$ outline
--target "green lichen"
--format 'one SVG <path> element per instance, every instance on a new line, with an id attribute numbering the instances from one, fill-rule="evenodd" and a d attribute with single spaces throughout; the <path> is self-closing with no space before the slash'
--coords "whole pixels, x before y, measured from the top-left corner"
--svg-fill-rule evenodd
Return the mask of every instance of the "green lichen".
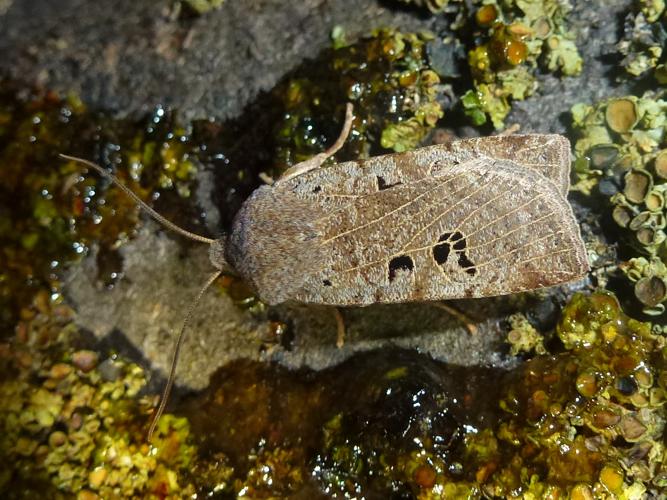
<path id="1" fill-rule="evenodd" d="M 254 459 L 250 466 L 246 477 L 236 482 L 236 488 L 239 495 L 252 498 L 264 498 L 268 497 L 279 498 L 289 496 L 290 492 L 302 490 L 307 479 L 307 471 L 303 466 L 303 455 L 302 450 L 284 449 L 279 447 L 271 449 L 263 449 L 252 457 Z"/>
<path id="2" fill-rule="evenodd" d="M 511 109 L 508 99 L 504 96 L 495 94 L 493 88 L 488 85 L 482 83 L 477 85 L 475 90 L 469 90 L 462 98 L 462 103 L 465 113 L 471 120 L 474 125 L 479 126 L 485 124 L 489 116 L 495 128 L 502 128 L 504 123 L 503 121 Z"/>
<path id="3" fill-rule="evenodd" d="M 644 312 L 653 316 L 663 314 L 666 297 L 661 291 L 667 277 L 664 271 L 664 259 L 667 258 L 665 229 L 667 216 L 665 198 L 667 187 L 667 155 L 664 151 L 667 128 L 667 103 L 660 94 L 647 94 L 643 97 L 627 96 L 604 100 L 593 105 L 577 104 L 572 108 L 573 126 L 578 137 L 575 144 L 574 181 L 573 190 L 581 192 L 587 196 L 602 197 L 614 223 L 618 227 L 627 261 L 620 264 L 619 268 L 627 278 Z"/>
<path id="4" fill-rule="evenodd" d="M 665 301 L 667 301 L 667 267 L 662 259 L 656 256 L 654 256 L 648 259 L 644 257 L 631 258 L 620 266 L 624 274 L 633 285 L 634 293 L 636 297 L 642 304 L 644 313 L 653 316 L 657 316 L 662 315 L 665 311 Z"/>
<path id="5" fill-rule="evenodd" d="M 665 40 L 667 36 L 667 19 L 665 15 L 665 2 L 661 0 L 635 0 L 634 11 L 626 17 L 624 37 L 617 45 L 617 49 L 624 57 L 621 63 L 629 75 L 640 77 L 653 74 L 660 84 L 664 84 L 664 65 L 665 59 L 663 49 Z"/>
<path id="6" fill-rule="evenodd" d="M 528 320 L 524 314 L 520 313 L 515 313 L 508 318 L 510 325 L 510 330 L 507 335 L 507 341 L 510 345 L 510 354 L 514 356 L 523 353 L 531 354 L 529 353 L 543 354 L 547 352 L 544 346 L 544 338 Z"/>
<path id="7" fill-rule="evenodd" d="M 483 2 L 476 12 L 476 21 L 484 35 L 477 46 L 469 52 L 469 65 L 474 81 L 474 88 L 466 93 L 462 99 L 464 111 L 476 125 L 484 124 L 489 118 L 496 129 L 504 127 L 504 120 L 511 108 L 511 100 L 524 100 L 535 92 L 538 85 L 535 76 L 536 69 L 541 66 L 547 71 L 567 76 L 577 76 L 581 71 L 583 61 L 574 42 L 575 35 L 566 28 L 566 18 L 571 8 L 569 2 L 556 0 L 505 0 L 496 2 Z"/>
<path id="8" fill-rule="evenodd" d="M 224 4 L 225 0 L 184 0 L 184 4 L 186 5 L 196 13 L 200 15 L 204 14 L 212 10 L 220 8 Z"/>
<path id="9" fill-rule="evenodd" d="M 611 294 L 598 293 L 588 296 L 577 293 L 563 312 L 556 332 L 568 350 L 565 354 L 534 358 L 515 373 L 517 383 L 505 389 L 501 404 L 510 417 L 502 420 L 495 434 L 500 443 L 515 450 L 513 457 L 504 457 L 502 469 L 494 474 L 494 494 L 507 495 L 509 486 L 520 477 L 530 478 L 530 484 L 542 483 L 543 490 L 549 488 L 572 494 L 581 482 L 596 496 L 606 494 L 610 480 L 617 479 L 616 487 L 619 495 L 635 492 L 662 492 L 661 476 L 664 466 L 662 435 L 665 421 L 663 390 L 658 379 L 666 367 L 663 353 L 664 339 L 651 333 L 650 324 L 632 320 L 623 314 L 617 301 Z M 550 472 L 540 478 L 540 463 Z M 522 474 L 510 482 L 512 474 Z M 616 479 L 610 470 L 618 471 Z M 618 446 L 619 440 L 629 444 Z"/>
<path id="10" fill-rule="evenodd" d="M 355 119 L 350 139 L 344 151 L 355 159 L 386 150 L 403 151 L 415 148 L 443 115 L 443 110 L 437 99 L 442 91 L 438 75 L 430 69 L 426 53 L 426 43 L 433 37 L 426 33 L 403 33 L 396 30 L 382 29 L 354 43 L 343 41 L 344 33 L 339 30 L 333 34 L 335 48 L 324 52 L 315 64 L 304 66 L 290 75 L 272 91 L 273 108 L 280 110 L 273 133 L 276 150 L 273 156 L 273 163 L 264 166 L 274 173 L 321 152 L 336 136 L 340 128 L 343 108 L 346 101 L 354 103 Z"/>
<path id="11" fill-rule="evenodd" d="M 546 44 L 546 68 L 551 72 L 560 72 L 566 76 L 575 76 L 581 73 L 583 62 L 575 43 L 574 36 L 570 33 L 566 33 L 561 35 L 554 35 L 548 38 Z"/>
<path id="12" fill-rule="evenodd" d="M 397 457 L 377 447 L 370 449 L 358 443 L 335 448 L 338 466 L 346 470 L 348 475 L 337 473 L 341 485 L 349 481 L 349 474 L 386 475 L 404 485 L 418 498 L 470 497 L 574 498 L 587 491 L 591 498 L 606 497 L 610 492 L 620 498 L 636 498 L 664 493 L 665 449 L 662 440 L 665 425 L 664 388 L 659 380 L 666 368 L 663 352 L 665 338 L 653 335 L 649 324 L 632 320 L 623 314 L 616 299 L 607 293 L 575 295 L 563 312 L 556 332 L 568 350 L 562 354 L 537 356 L 508 375 L 500 385 L 501 396 L 498 402 L 503 413 L 492 427 L 465 434 L 463 440 L 449 444 L 449 456 L 426 449 Z M 346 417 L 342 417 L 329 431 L 344 433 Z M 369 472 L 371 458 L 379 462 Z"/>
<path id="13" fill-rule="evenodd" d="M 178 498 L 195 495 L 229 495 L 257 497 L 284 497 L 295 495 L 411 496 L 418 498 L 501 497 L 558 498 L 570 496 L 632 498 L 661 495 L 667 485 L 664 438 L 667 379 L 665 337 L 653 333 L 650 325 L 626 317 L 612 294 L 575 295 L 563 310 L 556 332 L 563 346 L 559 353 L 540 354 L 510 372 L 451 367 L 413 352 L 388 350 L 359 355 L 340 366 L 321 372 L 292 372 L 258 363 L 240 362 L 218 373 L 204 397 L 187 403 L 186 418 L 167 415 L 160 420 L 152 445 L 145 443 L 145 431 L 156 398 L 139 396 L 145 381 L 142 369 L 115 356 L 104 359 L 94 351 L 76 348 L 77 332 L 68 307 L 33 308 L 19 324 L 17 340 L 0 348 L 0 453 L 9 459 L 0 476 L 0 490 L 28 496 L 35 491 L 52 496 L 84 493 L 84 498 Z M 202 436 L 204 449 L 194 445 L 196 435 Z M 516 318 L 516 327 L 525 328 L 525 321 Z M 487 390 L 491 383 L 499 390 L 493 394 Z"/>
<path id="14" fill-rule="evenodd" d="M 510 372 L 467 368 L 460 370 L 408 351 L 385 350 L 360 355 L 331 370 L 290 372 L 280 368 L 246 362 L 225 368 L 213 379 L 211 389 L 189 410 L 193 428 L 205 435 L 212 450 L 233 449 L 237 460 L 227 464 L 240 474 L 229 481 L 236 495 L 287 497 L 308 491 L 310 495 L 445 498 L 636 498 L 665 494 L 667 467 L 663 442 L 667 372 L 665 338 L 652 332 L 651 325 L 627 317 L 611 293 L 577 294 L 563 310 L 555 332 L 562 345 L 553 352 L 545 351 Z M 490 394 L 490 384 L 498 389 Z M 517 319 L 518 328 L 526 323 Z"/>

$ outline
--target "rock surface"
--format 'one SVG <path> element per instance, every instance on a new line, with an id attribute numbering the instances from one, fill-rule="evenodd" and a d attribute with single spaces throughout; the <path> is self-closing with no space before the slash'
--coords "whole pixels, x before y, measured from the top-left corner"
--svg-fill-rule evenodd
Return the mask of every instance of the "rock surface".
<path id="1" fill-rule="evenodd" d="M 435 23 L 430 17 L 419 18 L 412 13 L 395 11 L 375 0 L 304 0 L 292 2 L 275 0 L 228 1 L 220 8 L 200 17 L 179 15 L 179 2 L 172 0 L 123 0 L 116 2 L 95 2 L 88 0 L 65 0 L 55 3 L 42 0 L 22 0 L 10 4 L 0 19 L 0 72 L 6 72 L 14 79 L 41 83 L 49 88 L 65 92 L 74 91 L 92 106 L 116 112 L 122 115 L 148 109 L 158 104 L 182 110 L 185 118 L 228 118 L 239 114 L 244 106 L 262 91 L 268 90 L 287 72 L 305 59 L 315 57 L 321 49 L 329 44 L 331 31 L 335 25 L 343 25 L 351 37 L 366 33 L 376 27 L 393 25 L 408 29 L 430 28 Z"/>

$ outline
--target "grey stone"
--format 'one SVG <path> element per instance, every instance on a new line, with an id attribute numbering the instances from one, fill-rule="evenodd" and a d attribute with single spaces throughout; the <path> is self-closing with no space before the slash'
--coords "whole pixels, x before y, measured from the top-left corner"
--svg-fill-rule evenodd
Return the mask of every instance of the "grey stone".
<path id="1" fill-rule="evenodd" d="M 260 91 L 272 88 L 283 75 L 307 58 L 314 58 L 321 49 L 329 45 L 332 27 L 340 23 L 352 38 L 378 27 L 392 25 L 411 29 L 428 28 L 435 22 L 429 18 L 422 19 L 408 13 L 396 13 L 374 0 L 259 0 L 227 1 L 223 6 L 200 17 L 186 18 L 177 15 L 177 0 L 122 0 L 111 2 L 98 2 L 87 0 L 22 0 L 11 3 L 0 19 L 0 73 L 31 84 L 37 82 L 51 89 L 67 92 L 73 91 L 94 108 L 111 110 L 121 115 L 150 109 L 159 104 L 180 109 L 185 119 L 214 117 L 223 119 L 237 115 Z"/>

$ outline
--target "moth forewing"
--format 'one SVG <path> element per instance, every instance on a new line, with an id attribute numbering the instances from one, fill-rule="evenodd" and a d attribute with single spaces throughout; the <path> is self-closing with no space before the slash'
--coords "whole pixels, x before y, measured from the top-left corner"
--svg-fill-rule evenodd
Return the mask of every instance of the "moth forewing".
<path id="1" fill-rule="evenodd" d="M 550 139 L 555 136 L 531 136 L 531 140 L 515 140 L 516 150 L 524 163 L 490 157 L 479 151 L 494 151 L 482 138 L 467 147 L 476 151 L 475 156 L 456 153 L 460 146 L 422 148 L 410 153 L 377 157 L 358 162 L 348 162 L 314 170 L 253 195 L 243 208 L 234 226 L 230 262 L 253 284 L 261 298 L 273 304 L 287 300 L 334 305 L 351 305 L 492 296 L 555 285 L 582 277 L 588 269 L 585 252 L 571 208 L 563 194 L 562 171 L 570 156 L 562 151 L 563 140 Z M 547 153 L 554 166 L 543 169 L 528 166 L 535 143 L 558 151 Z"/>
<path id="2" fill-rule="evenodd" d="M 551 179 L 561 194 L 566 197 L 569 189 L 571 160 L 570 143 L 566 137 L 556 134 L 526 134 L 524 135 L 500 135 L 460 140 L 443 146 L 449 150 L 462 161 L 482 156 L 496 159 L 512 161 L 527 169 L 532 170 Z"/>

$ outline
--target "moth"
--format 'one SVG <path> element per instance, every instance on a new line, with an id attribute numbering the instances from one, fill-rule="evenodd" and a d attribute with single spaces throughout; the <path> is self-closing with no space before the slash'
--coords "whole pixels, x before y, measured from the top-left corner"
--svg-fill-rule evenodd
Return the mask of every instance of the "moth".
<path id="1" fill-rule="evenodd" d="M 173 225 L 144 204 L 117 179 L 97 165 L 76 158 L 112 180 L 161 223 L 185 236 L 210 244 L 210 259 L 216 270 L 198 296 L 224 271 L 242 276 L 263 302 L 272 305 L 288 302 L 343 306 L 497 296 L 552 286 L 582 278 L 589 269 L 586 252 L 575 217 L 566 198 L 569 186 L 570 144 L 564 136 L 549 134 L 511 135 L 465 139 L 406 152 L 329 165 L 322 164 L 343 145 L 353 122 L 352 107 L 348 104 L 344 129 L 335 144 L 328 150 L 290 169 L 274 183 L 256 188 L 235 216 L 230 233 L 215 240 L 195 235 Z M 182 335 L 192 310 L 191 306 L 178 339 L 168 385 L 156 416 L 161 414 L 173 380 Z"/>

